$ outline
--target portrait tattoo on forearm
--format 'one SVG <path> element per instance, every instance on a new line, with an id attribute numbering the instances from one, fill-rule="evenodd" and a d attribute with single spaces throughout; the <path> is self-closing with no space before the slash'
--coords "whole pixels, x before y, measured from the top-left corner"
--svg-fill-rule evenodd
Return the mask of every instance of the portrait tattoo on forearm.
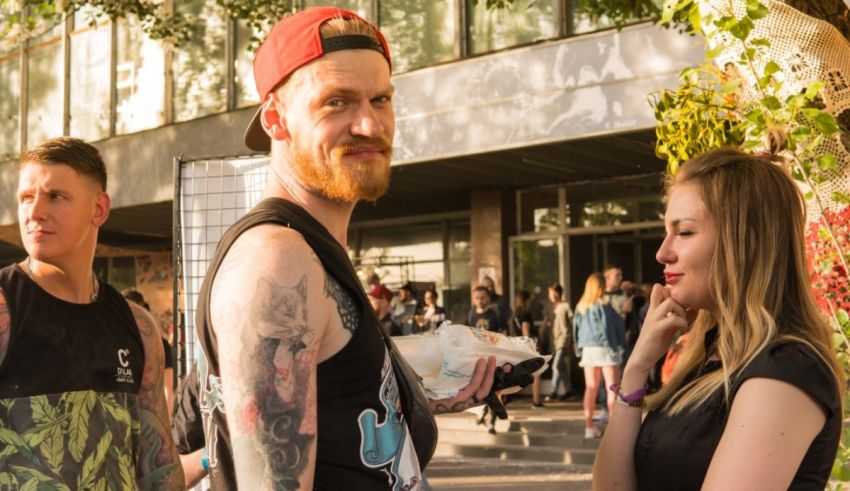
<path id="1" fill-rule="evenodd" d="M 241 359 L 242 368 L 252 386 L 248 389 L 254 397 L 255 407 L 242 408 L 239 424 L 243 434 L 252 434 L 255 446 L 265 464 L 264 483 L 273 483 L 279 489 L 297 489 L 316 437 L 315 410 L 315 396 L 311 380 L 315 371 L 317 351 L 317 343 L 307 324 L 307 278 L 305 274 L 294 288 L 283 287 L 269 277 L 260 278 L 248 318 L 251 326 L 243 332 L 253 332 L 257 337 L 245 346 L 253 348 L 244 350 Z"/>

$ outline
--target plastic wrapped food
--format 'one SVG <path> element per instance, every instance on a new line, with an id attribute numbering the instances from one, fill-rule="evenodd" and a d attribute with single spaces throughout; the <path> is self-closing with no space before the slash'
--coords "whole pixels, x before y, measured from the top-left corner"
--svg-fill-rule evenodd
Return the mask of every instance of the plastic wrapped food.
<path id="1" fill-rule="evenodd" d="M 451 398 L 467 385 L 473 373 L 477 360 L 483 357 L 495 356 L 498 367 L 508 363 L 515 365 L 534 358 L 543 358 L 544 362 L 533 374 L 537 375 L 545 371 L 551 356 L 543 356 L 537 353 L 535 340 L 527 337 L 511 337 L 492 332 L 457 324 L 444 324 L 433 334 L 392 337 L 395 343 L 407 361 L 422 378 L 424 387 L 432 398 Z M 510 393 L 518 391 L 523 387 L 519 385 L 502 389 L 500 393 Z"/>

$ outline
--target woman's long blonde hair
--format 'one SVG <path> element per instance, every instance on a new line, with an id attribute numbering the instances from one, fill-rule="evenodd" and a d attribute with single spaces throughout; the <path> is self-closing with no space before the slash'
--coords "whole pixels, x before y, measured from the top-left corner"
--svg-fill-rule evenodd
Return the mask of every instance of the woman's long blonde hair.
<path id="1" fill-rule="evenodd" d="M 583 314 L 594 304 L 603 298 L 604 290 L 604 276 L 600 273 L 596 272 L 591 274 L 587 279 L 583 293 L 577 304 L 576 309 L 577 313 Z"/>
<path id="2" fill-rule="evenodd" d="M 804 239 L 805 203 L 801 193 L 786 169 L 767 158 L 756 157 L 730 147 L 709 152 L 686 163 L 674 177 L 668 177 L 665 193 L 669 196 L 672 189 L 685 184 L 695 186 L 715 224 L 716 238 L 709 280 L 710 293 L 718 308 L 719 320 L 704 311 L 700 312 L 671 379 L 648 403 L 650 409 L 661 408 L 672 415 L 704 404 L 721 385 L 728 404 L 731 381 L 764 349 L 775 341 L 788 340 L 808 347 L 825 363 L 834 376 L 839 401 L 843 402 L 845 379 L 833 348 L 831 327 L 815 302 L 807 270 Z M 686 383 L 686 376 L 701 366 L 709 356 L 717 356 L 723 368 Z M 719 328 L 714 350 L 706 354 L 704 343 L 706 333 L 716 324 Z"/>

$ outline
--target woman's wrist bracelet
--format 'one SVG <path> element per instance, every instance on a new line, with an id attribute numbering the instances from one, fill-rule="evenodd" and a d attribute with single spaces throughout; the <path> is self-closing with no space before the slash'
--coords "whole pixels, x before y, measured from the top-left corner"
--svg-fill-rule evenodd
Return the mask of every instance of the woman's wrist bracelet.
<path id="1" fill-rule="evenodd" d="M 646 385 L 642 388 L 624 395 L 620 383 L 614 383 L 608 388 L 616 394 L 615 402 L 628 406 L 635 407 L 642 407 L 645 396 L 649 387 Z"/>

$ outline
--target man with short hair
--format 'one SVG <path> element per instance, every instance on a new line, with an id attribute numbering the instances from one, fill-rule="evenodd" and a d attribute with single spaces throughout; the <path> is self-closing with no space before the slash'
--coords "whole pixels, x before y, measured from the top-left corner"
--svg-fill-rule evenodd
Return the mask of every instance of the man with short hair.
<path id="1" fill-rule="evenodd" d="M 605 287 L 604 298 L 621 317 L 625 318 L 626 314 L 630 311 L 630 304 L 627 302 L 628 298 L 621 288 L 623 280 L 622 270 L 618 266 L 610 265 L 603 272 L 605 280 Z"/>
<path id="2" fill-rule="evenodd" d="M 513 314 L 512 309 L 505 297 L 497 293 L 494 279 L 489 276 L 484 276 L 480 284 L 488 289 L 490 306 L 499 316 L 499 331 L 512 335 L 520 335 L 513 332 L 513 324 L 511 320 Z"/>
<path id="3" fill-rule="evenodd" d="M 562 401 L 574 396 L 572 388 L 571 373 L 572 362 L 571 357 L 574 352 L 573 343 L 573 313 L 569 303 L 563 300 L 563 287 L 558 283 L 551 283 L 548 288 L 548 298 L 553 307 L 552 322 L 552 334 L 555 352 L 552 361 L 552 375 L 550 393 L 546 398 L 547 402 L 555 400 L 558 396 L 559 385 L 564 384 L 564 393 L 561 397 Z"/>
<path id="4" fill-rule="evenodd" d="M 490 291 L 485 285 L 479 285 L 473 289 L 472 298 L 472 307 L 468 316 L 467 323 L 469 326 L 489 331 L 504 333 L 501 323 L 501 319 L 497 311 L 493 308 L 490 297 Z"/>
<path id="5" fill-rule="evenodd" d="M 412 282 L 407 281 L 399 288 L 397 296 L 394 303 L 391 307 L 392 315 L 394 322 L 401 327 L 401 335 L 406 335 L 418 333 L 419 328 L 415 321 L 415 317 L 418 312 L 418 303 Z"/>
<path id="6" fill-rule="evenodd" d="M 255 56 L 254 74 L 262 104 L 245 135 L 246 144 L 253 150 L 270 152 L 270 177 L 262 201 L 225 233 L 208 270 L 198 300 L 197 328 L 204 355 L 201 370 L 201 403 L 207 434 L 211 483 L 214 489 L 423 489 L 420 461 L 431 455 L 417 455 L 400 398 L 396 375 L 380 326 L 345 251 L 349 221 L 357 200 L 377 200 L 387 190 L 394 125 L 389 48 L 379 30 L 352 12 L 336 8 L 309 8 L 281 20 L 272 29 Z M 491 393 L 496 359 L 479 360 L 468 386 L 452 399 L 431 402 L 434 412 L 459 411 L 476 405 Z"/>
<path id="7" fill-rule="evenodd" d="M 163 389 L 163 347 L 155 320 L 144 308 L 128 303 L 113 287 L 95 277 L 92 267 L 99 227 L 108 219 L 111 201 L 106 191 L 106 168 L 96 148 L 80 140 L 64 137 L 52 139 L 24 152 L 20 160 L 20 175 L 17 193 L 18 219 L 27 259 L 0 270 L 0 430 L 3 434 L 0 461 L 5 487 L 17 489 L 44 487 L 55 489 L 183 489 L 182 469 L 169 432 Z"/>

